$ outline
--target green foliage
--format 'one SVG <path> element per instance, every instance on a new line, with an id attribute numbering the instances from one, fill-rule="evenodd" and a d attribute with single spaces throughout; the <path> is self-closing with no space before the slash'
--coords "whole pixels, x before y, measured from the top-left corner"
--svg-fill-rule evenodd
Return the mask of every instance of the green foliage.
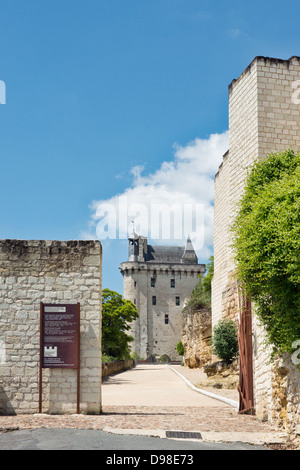
<path id="1" fill-rule="evenodd" d="M 289 149 L 284 152 L 269 155 L 265 161 L 257 162 L 249 173 L 245 190 L 238 209 L 238 214 L 232 229 L 234 237 L 233 247 L 238 270 L 238 276 L 257 308 L 257 313 L 266 329 L 269 344 L 273 345 L 273 355 L 278 353 L 293 352 L 292 343 L 300 338 L 300 159 L 300 154 Z"/>
<path id="2" fill-rule="evenodd" d="M 190 299 L 187 304 L 183 311 L 185 312 L 190 311 L 194 311 L 201 308 L 206 307 L 211 307 L 211 283 L 214 271 L 214 264 L 213 257 L 214 256 L 210 257 L 207 265 L 207 269 L 206 276 L 199 276 L 199 280 L 192 292 Z"/>
<path id="3" fill-rule="evenodd" d="M 166 363 L 170 361 L 170 359 L 168 355 L 167 354 L 163 354 L 162 357 L 161 355 L 159 361 L 162 363 Z"/>
<path id="4" fill-rule="evenodd" d="M 239 349 L 237 333 L 237 325 L 231 320 L 225 320 L 220 320 L 213 330 L 212 341 L 212 349 L 213 353 L 217 355 L 221 359 L 230 362 L 238 355 Z"/>
<path id="5" fill-rule="evenodd" d="M 138 317 L 138 313 L 136 307 L 131 301 L 123 299 L 121 295 L 108 289 L 103 289 L 102 306 L 102 353 L 116 359 L 125 359 L 130 358 L 130 354 L 129 343 L 134 339 L 126 333 L 130 328 L 129 324 Z"/>
<path id="6" fill-rule="evenodd" d="M 114 362 L 112 361 L 117 360 L 113 357 L 109 356 L 105 354 L 102 354 L 102 363 L 110 362 Z"/>
<path id="7" fill-rule="evenodd" d="M 176 348 L 177 352 L 179 356 L 183 356 L 184 354 L 184 348 L 181 340 L 177 345 Z"/>
<path id="8" fill-rule="evenodd" d="M 206 266 L 206 275 L 207 276 L 203 277 L 202 283 L 203 291 L 210 294 L 211 296 L 211 284 L 214 273 L 214 258 L 215 257 L 211 256 Z"/>
<path id="9" fill-rule="evenodd" d="M 142 359 L 139 355 L 137 351 L 134 351 L 132 355 L 131 356 L 132 359 L 136 360 L 140 360 Z"/>

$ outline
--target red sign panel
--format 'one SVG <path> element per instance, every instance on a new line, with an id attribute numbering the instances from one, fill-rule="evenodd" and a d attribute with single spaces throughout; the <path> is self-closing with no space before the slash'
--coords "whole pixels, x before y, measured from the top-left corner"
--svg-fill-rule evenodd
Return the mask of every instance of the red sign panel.
<path id="1" fill-rule="evenodd" d="M 79 306 L 76 304 L 42 304 L 42 316 L 41 321 L 42 337 L 42 368 L 79 368 Z"/>

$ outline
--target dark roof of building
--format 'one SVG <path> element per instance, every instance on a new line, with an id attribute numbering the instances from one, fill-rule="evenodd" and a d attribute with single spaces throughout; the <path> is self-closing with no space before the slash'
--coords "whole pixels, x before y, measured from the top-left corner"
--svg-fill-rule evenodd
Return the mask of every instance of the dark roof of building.
<path id="1" fill-rule="evenodd" d="M 145 262 L 162 263 L 171 263 L 178 264 L 176 263 L 185 264 L 198 264 L 198 259 L 194 250 L 191 242 L 189 237 L 187 241 L 186 247 L 170 246 L 156 246 L 148 245 L 148 249 L 145 258 Z"/>
<path id="2" fill-rule="evenodd" d="M 196 264 L 198 263 L 198 259 L 193 247 L 190 237 L 188 236 L 182 260 L 183 263 L 192 264 Z"/>
<path id="3" fill-rule="evenodd" d="M 148 249 L 145 261 L 149 262 L 162 263 L 181 263 L 181 259 L 184 253 L 184 247 L 164 246 L 156 246 L 148 245 Z"/>

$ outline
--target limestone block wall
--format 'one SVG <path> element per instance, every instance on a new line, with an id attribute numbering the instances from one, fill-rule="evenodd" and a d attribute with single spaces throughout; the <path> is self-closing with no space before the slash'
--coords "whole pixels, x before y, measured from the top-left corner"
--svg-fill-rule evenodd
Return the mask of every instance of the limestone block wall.
<path id="1" fill-rule="evenodd" d="M 102 250 L 100 242 L 94 241 L 44 241 L 0 240 L 0 340 L 4 350 L 0 364 L 0 414 L 38 413 L 39 385 L 40 308 L 40 302 L 64 304 L 81 303 L 80 339 L 81 353 L 80 357 L 81 379 L 80 385 L 81 391 L 81 412 L 98 414 L 101 410 L 101 275 Z M 43 369 L 43 412 L 52 413 L 76 413 L 76 369 Z"/>
<path id="2" fill-rule="evenodd" d="M 285 150 L 289 147 L 299 151 L 300 147 L 300 105 L 295 100 L 294 92 L 295 92 L 294 82 L 300 79 L 300 57 L 293 57 L 288 60 L 273 59 L 261 57 L 256 59 L 257 89 L 257 112 L 258 120 L 257 124 L 258 142 L 258 158 L 264 158 L 269 152 L 281 151 Z"/>
<path id="3" fill-rule="evenodd" d="M 242 195 L 248 170 L 256 159 L 262 159 L 272 152 L 284 150 L 290 147 L 298 151 L 300 147 L 300 106 L 294 99 L 294 82 L 300 79 L 300 57 L 293 57 L 288 60 L 284 60 L 262 57 L 256 57 L 238 79 L 233 81 L 229 87 L 229 151 L 224 157 L 215 179 L 215 207 L 214 254 L 215 258 L 214 277 L 212 284 L 212 320 L 213 326 L 224 316 L 233 318 L 235 309 L 238 316 L 237 299 L 237 284 L 235 288 L 235 266 L 232 254 L 230 228 L 237 210 L 237 205 Z M 253 332 L 255 341 L 254 368 L 255 404 L 259 417 L 275 421 L 280 412 L 278 407 L 274 412 L 274 382 L 271 378 L 274 373 L 274 368 L 270 361 L 270 354 L 263 344 L 264 332 L 258 323 L 254 312 Z M 300 383 L 299 372 L 289 366 L 286 381 L 287 386 L 286 397 L 292 397 L 291 388 Z M 287 413 L 291 427 L 293 422 L 299 422 L 299 404 L 287 405 L 288 409 L 293 409 L 295 419 L 291 420 L 291 412 Z M 297 393 L 299 397 L 299 385 Z"/>
<path id="4" fill-rule="evenodd" d="M 228 162 L 229 168 L 228 172 L 229 180 L 229 206 L 230 222 L 234 219 L 237 208 L 236 206 L 240 198 L 243 191 L 247 170 L 253 163 L 258 156 L 258 114 L 257 91 L 258 87 L 257 62 L 255 59 L 250 66 L 245 70 L 238 80 L 234 80 L 229 87 L 229 158 Z M 229 246 L 229 270 L 235 269 L 230 248 Z"/>
<path id="5" fill-rule="evenodd" d="M 256 414 L 260 420 L 272 422 L 272 408 L 273 410 L 272 397 L 273 393 L 272 386 L 272 374 L 273 376 L 272 366 L 270 359 L 271 354 L 270 347 L 267 348 L 265 343 L 266 337 L 264 329 L 255 314 L 255 310 L 252 305 L 253 344 L 253 368 L 254 378 L 255 406 Z"/>
<path id="6" fill-rule="evenodd" d="M 212 281 L 212 310 L 214 313 L 212 318 L 213 326 L 222 318 L 223 303 L 222 298 L 228 282 L 229 260 L 229 242 L 230 236 L 229 232 L 230 222 L 230 213 L 229 209 L 230 205 L 230 168 L 228 163 L 229 157 L 229 150 L 223 157 L 223 161 L 215 178 L 214 215 L 214 275 Z"/>

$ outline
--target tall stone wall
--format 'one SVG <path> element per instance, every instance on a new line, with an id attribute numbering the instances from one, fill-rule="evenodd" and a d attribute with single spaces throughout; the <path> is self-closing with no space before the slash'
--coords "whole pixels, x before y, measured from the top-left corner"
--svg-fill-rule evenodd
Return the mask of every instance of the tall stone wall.
<path id="1" fill-rule="evenodd" d="M 80 303 L 80 345 L 81 349 L 80 358 L 81 389 L 80 410 L 86 413 L 99 413 L 101 409 L 101 275 L 102 249 L 99 241 L 42 241 L 0 240 L 0 339 L 2 346 L 0 357 L 0 414 L 38 413 L 39 391 L 40 306 L 40 302 L 64 304 Z M 77 374 L 75 369 L 43 369 L 43 412 L 52 413 L 76 413 Z"/>
<path id="2" fill-rule="evenodd" d="M 215 178 L 215 187 L 214 204 L 215 208 L 214 215 L 214 270 L 215 274 L 212 281 L 213 285 L 212 306 L 212 310 L 214 314 L 212 318 L 213 326 L 222 318 L 222 295 L 226 287 L 228 280 L 229 254 L 229 238 L 230 214 L 229 210 L 230 202 L 230 177 L 228 159 L 229 161 L 229 150 L 223 157 L 223 161 Z"/>
<path id="3" fill-rule="evenodd" d="M 223 317 L 238 318 L 238 301 L 234 262 L 231 248 L 232 238 L 230 232 L 230 227 L 234 220 L 238 203 L 243 193 L 247 172 L 256 159 L 264 159 L 268 153 L 285 150 L 289 147 L 297 151 L 300 147 L 300 105 L 293 101 L 294 82 L 300 79 L 300 58 L 296 57 L 286 60 L 258 57 L 253 61 L 237 80 L 233 80 L 229 87 L 229 151 L 224 157 L 215 179 L 214 277 L 212 284 L 212 320 L 213 326 Z M 253 330 L 255 342 L 254 347 L 254 371 L 255 403 L 256 411 L 261 418 L 276 421 L 275 416 L 281 413 L 274 411 L 273 377 L 274 373 L 273 366 L 270 362 L 270 351 L 265 348 L 263 328 L 259 325 L 254 313 Z M 289 367 L 286 382 L 288 384 L 300 383 L 299 373 L 293 367 Z M 298 404 L 293 403 L 294 422 L 299 420 L 300 409 Z M 287 396 L 291 397 L 289 389 L 292 385 L 287 385 Z M 291 413 L 288 413 L 289 421 L 292 427 Z"/>

